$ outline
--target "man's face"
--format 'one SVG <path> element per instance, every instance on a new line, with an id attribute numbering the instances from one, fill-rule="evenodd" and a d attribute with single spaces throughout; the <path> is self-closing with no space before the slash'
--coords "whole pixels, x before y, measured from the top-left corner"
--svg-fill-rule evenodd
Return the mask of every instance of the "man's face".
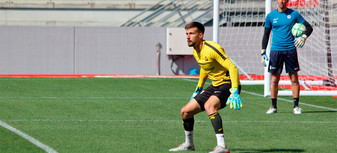
<path id="1" fill-rule="evenodd" d="M 283 10 L 284 9 L 287 7 L 287 4 L 289 0 L 277 0 L 278 7 Z"/>
<path id="2" fill-rule="evenodd" d="M 196 27 L 191 28 L 187 29 L 186 28 L 186 32 L 187 42 L 189 47 L 194 47 L 197 43 L 198 45 L 203 36 L 203 34 L 199 32 L 198 31 Z"/>

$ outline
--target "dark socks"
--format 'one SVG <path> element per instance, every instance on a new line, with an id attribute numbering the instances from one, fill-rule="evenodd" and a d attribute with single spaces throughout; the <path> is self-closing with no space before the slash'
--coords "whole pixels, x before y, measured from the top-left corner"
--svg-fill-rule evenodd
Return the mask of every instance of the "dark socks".
<path id="1" fill-rule="evenodd" d="M 185 130 L 188 131 L 193 131 L 194 123 L 194 117 L 193 117 L 189 119 L 183 119 L 183 125 Z"/>
<path id="2" fill-rule="evenodd" d="M 298 107 L 299 103 L 299 98 L 294 98 L 294 108 L 297 107 Z"/>
<path id="3" fill-rule="evenodd" d="M 272 103 L 272 106 L 275 108 L 277 108 L 277 98 L 273 98 L 271 99 Z"/>
<path id="4" fill-rule="evenodd" d="M 219 113 L 216 112 L 216 113 L 209 115 L 209 117 L 211 121 L 211 122 L 216 134 L 223 133 L 223 129 L 221 115 L 220 117 Z"/>

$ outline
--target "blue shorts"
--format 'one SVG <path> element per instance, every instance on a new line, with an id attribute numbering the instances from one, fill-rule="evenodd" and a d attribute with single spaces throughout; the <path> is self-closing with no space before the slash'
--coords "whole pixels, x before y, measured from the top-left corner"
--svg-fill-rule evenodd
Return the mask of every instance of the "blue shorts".
<path id="1" fill-rule="evenodd" d="M 285 65 L 286 73 L 290 73 L 299 71 L 300 70 L 297 53 L 296 49 L 292 49 L 294 50 L 280 51 L 271 51 L 270 54 L 270 58 L 268 68 L 268 72 L 273 73 L 282 73 L 283 67 L 283 65 Z"/>

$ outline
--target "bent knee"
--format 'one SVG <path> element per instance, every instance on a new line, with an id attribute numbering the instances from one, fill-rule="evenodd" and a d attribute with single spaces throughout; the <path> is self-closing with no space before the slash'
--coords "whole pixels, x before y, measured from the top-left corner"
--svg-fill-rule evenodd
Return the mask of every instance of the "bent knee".
<path id="1" fill-rule="evenodd" d="M 299 84 L 299 80 L 296 78 L 291 78 L 291 83 L 296 85 Z"/>
<path id="2" fill-rule="evenodd" d="M 208 104 L 210 103 L 205 103 L 204 107 L 206 111 L 207 111 L 213 108 L 215 106 Z"/>
<path id="3" fill-rule="evenodd" d="M 209 103 L 205 103 L 205 106 L 204 106 L 207 113 L 210 114 L 211 114 L 218 111 L 220 108 L 221 103 L 220 105 L 220 103 L 214 104 Z"/>
<path id="4" fill-rule="evenodd" d="M 187 119 L 191 118 L 196 114 L 202 111 L 201 109 L 197 108 L 192 109 L 188 107 L 183 107 L 181 110 L 181 115 L 183 119 Z"/>
<path id="5" fill-rule="evenodd" d="M 278 79 L 271 79 L 271 84 L 276 85 L 278 85 L 279 81 Z"/>
<path id="6" fill-rule="evenodd" d="M 183 119 L 190 118 L 191 117 L 191 113 L 188 111 L 183 107 L 181 110 L 181 116 Z"/>

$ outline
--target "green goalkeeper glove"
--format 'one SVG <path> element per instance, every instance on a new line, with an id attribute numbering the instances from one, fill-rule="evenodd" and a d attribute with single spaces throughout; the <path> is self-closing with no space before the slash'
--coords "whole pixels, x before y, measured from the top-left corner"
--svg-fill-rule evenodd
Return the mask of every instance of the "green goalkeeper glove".
<path id="1" fill-rule="evenodd" d="M 268 56 L 266 54 L 266 50 L 264 49 L 262 49 L 261 54 L 261 63 L 265 66 L 267 66 L 267 64 L 269 60 Z"/>
<path id="2" fill-rule="evenodd" d="M 230 90 L 231 94 L 227 100 L 226 104 L 231 106 L 230 107 L 230 108 L 234 108 L 235 110 L 238 109 L 239 111 L 242 106 L 242 102 L 240 97 L 238 93 L 238 88 L 231 88 Z"/>
<path id="3" fill-rule="evenodd" d="M 196 90 L 195 91 L 192 95 L 190 100 L 192 100 L 196 95 L 200 93 L 201 90 L 202 92 L 202 88 L 200 87 L 196 87 Z"/>
<path id="4" fill-rule="evenodd" d="M 297 47 L 302 48 L 303 47 L 307 38 L 307 35 L 303 34 L 305 35 L 303 35 L 299 37 L 295 38 L 294 43 L 295 47 L 296 47 L 299 48 Z"/>

